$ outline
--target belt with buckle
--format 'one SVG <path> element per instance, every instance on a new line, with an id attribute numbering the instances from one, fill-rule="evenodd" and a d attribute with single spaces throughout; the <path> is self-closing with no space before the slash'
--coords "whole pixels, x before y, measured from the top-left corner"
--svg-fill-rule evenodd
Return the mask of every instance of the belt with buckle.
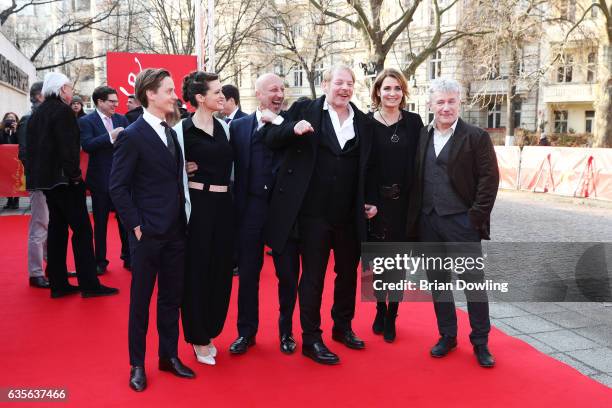
<path id="1" fill-rule="evenodd" d="M 228 186 L 226 185 L 214 185 L 206 184 L 190 181 L 188 183 L 188 187 L 192 189 L 207 191 L 214 192 L 228 192 Z"/>

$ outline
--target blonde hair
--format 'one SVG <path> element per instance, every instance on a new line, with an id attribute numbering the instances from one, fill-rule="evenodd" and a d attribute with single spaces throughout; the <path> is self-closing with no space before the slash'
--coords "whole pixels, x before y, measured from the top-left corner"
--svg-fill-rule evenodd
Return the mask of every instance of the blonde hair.
<path id="1" fill-rule="evenodd" d="M 353 71 L 348 65 L 342 64 L 338 64 L 333 66 L 328 69 L 323 73 L 322 80 L 324 82 L 329 82 L 333 79 L 333 74 L 337 71 L 344 70 L 348 71 L 351 75 L 353 82 L 356 80 L 355 75 Z"/>
<path id="2" fill-rule="evenodd" d="M 381 98 L 379 92 L 385 79 L 389 77 L 396 79 L 399 83 L 402 90 L 403 95 L 399 107 L 400 109 L 404 109 L 406 106 L 406 100 L 409 94 L 407 81 L 405 77 L 399 70 L 392 68 L 387 68 L 382 71 L 377 77 L 374 82 L 371 93 L 372 108 L 376 109 L 381 106 Z"/>

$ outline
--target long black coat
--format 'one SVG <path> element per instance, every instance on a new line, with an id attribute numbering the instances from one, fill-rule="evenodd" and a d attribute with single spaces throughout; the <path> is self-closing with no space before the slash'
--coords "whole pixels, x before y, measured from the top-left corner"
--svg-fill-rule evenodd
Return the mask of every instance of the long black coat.
<path id="1" fill-rule="evenodd" d="M 282 124 L 278 126 L 271 125 L 265 136 L 266 144 L 272 149 L 286 148 L 284 161 L 278 173 L 269 208 L 267 221 L 264 227 L 264 239 L 267 245 L 276 251 L 282 252 L 295 224 L 312 176 L 316 163 L 322 120 L 325 95 L 313 101 L 306 101 L 293 104 Z M 374 122 L 351 104 L 354 111 L 354 120 L 356 124 L 360 140 L 359 176 L 355 209 L 355 218 L 360 240 L 366 240 L 366 220 L 364 212 L 364 206 L 365 172 L 370 151 Z M 295 135 L 293 130 L 296 123 L 302 119 L 308 121 L 316 132 L 300 136 Z"/>
<path id="2" fill-rule="evenodd" d="M 469 208 L 468 215 L 473 225 L 480 233 L 481 239 L 490 239 L 490 216 L 497 194 L 499 183 L 499 171 L 495 151 L 489 134 L 482 129 L 464 122 L 460 117 L 454 134 L 448 142 L 451 146 L 448 168 L 448 173 L 452 187 L 457 194 Z M 417 153 L 415 177 L 408 211 L 407 230 L 409 237 L 418 237 L 418 223 L 422 205 L 423 191 L 424 164 L 428 144 L 433 135 L 433 130 L 425 126 L 421 131 Z"/>
<path id="3" fill-rule="evenodd" d="M 26 138 L 26 154 L 28 165 L 28 170 L 26 180 L 28 190 L 49 189 L 62 184 L 67 184 L 71 181 L 77 181 L 81 179 L 80 161 L 80 134 L 78 125 L 72 109 L 58 97 L 48 97 L 33 113 L 27 123 Z"/>

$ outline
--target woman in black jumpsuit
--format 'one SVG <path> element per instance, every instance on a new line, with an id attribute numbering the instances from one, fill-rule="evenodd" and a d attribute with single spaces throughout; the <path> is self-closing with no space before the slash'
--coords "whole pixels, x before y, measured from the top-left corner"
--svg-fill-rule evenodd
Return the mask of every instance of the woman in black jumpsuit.
<path id="1" fill-rule="evenodd" d="M 194 115 L 182 121 L 185 156 L 185 161 L 195 163 L 198 169 L 190 175 L 188 184 L 191 203 L 191 214 L 189 219 L 186 258 L 185 290 L 182 311 L 183 328 L 186 341 L 192 344 L 197 361 L 214 366 L 216 353 L 212 340 L 220 334 L 226 320 L 232 284 L 232 259 L 234 244 L 233 200 L 228 189 L 232 169 L 233 151 L 229 143 L 226 124 L 213 117 L 213 112 L 221 110 L 224 100 L 217 74 L 194 72 L 186 77 L 183 84 L 183 97 L 198 108 Z"/>
<path id="2" fill-rule="evenodd" d="M 408 240 L 406 234 L 406 224 L 408 201 L 415 163 L 415 158 L 418 139 L 423 124 L 419 115 L 404 110 L 408 93 L 407 82 L 403 75 L 395 69 L 385 69 L 375 80 L 372 91 L 372 103 L 377 110 L 371 115 L 376 122 L 375 130 L 367 177 L 366 196 L 367 203 L 377 205 L 377 214 L 369 220 L 368 240 L 376 242 L 404 242 Z M 372 330 L 377 334 L 383 334 L 385 341 L 392 342 L 396 337 L 395 323 L 399 302 L 402 294 L 376 291 L 377 311 Z M 389 271 L 385 271 L 383 277 L 385 281 L 397 282 L 404 278 L 401 271 L 392 275 Z"/>

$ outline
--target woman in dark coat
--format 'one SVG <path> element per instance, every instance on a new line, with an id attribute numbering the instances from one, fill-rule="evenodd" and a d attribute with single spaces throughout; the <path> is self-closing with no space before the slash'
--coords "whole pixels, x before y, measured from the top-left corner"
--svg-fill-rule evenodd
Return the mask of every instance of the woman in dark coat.
<path id="1" fill-rule="evenodd" d="M 81 97 L 77 95 L 75 95 L 72 100 L 70 106 L 74 113 L 76 118 L 78 119 L 81 117 L 86 115 L 86 114 L 83 107 L 83 101 Z"/>
<path id="2" fill-rule="evenodd" d="M 407 242 L 406 227 L 407 209 L 418 139 L 423 123 L 419 115 L 405 110 L 408 88 L 406 78 L 396 69 L 386 69 L 379 74 L 374 83 L 371 95 L 374 112 L 370 114 L 376 122 L 367 176 L 366 197 L 368 204 L 377 205 L 377 214 L 369 220 L 368 240 L 376 242 Z M 392 342 L 396 337 L 395 322 L 401 293 L 376 291 L 377 311 L 372 330 L 377 334 L 383 334 L 385 341 Z M 387 270 L 383 276 L 384 280 L 396 282 L 403 278 L 402 273 L 397 273 L 392 276 Z"/>
<path id="3" fill-rule="evenodd" d="M 234 237 L 233 202 L 229 189 L 233 160 L 233 150 L 229 143 L 227 124 L 214 117 L 213 113 L 222 110 L 225 98 L 221 92 L 221 85 L 216 74 L 201 72 L 194 72 L 185 77 L 183 84 L 183 98 L 196 108 L 195 114 L 181 121 L 186 162 L 197 165 L 188 182 L 191 205 L 186 252 L 185 290 L 182 311 L 182 318 L 185 340 L 193 345 L 197 361 L 205 364 L 214 365 L 217 352 L 212 340 L 220 334 L 226 319 L 232 286 Z"/>
<path id="4" fill-rule="evenodd" d="M 0 144 L 18 144 L 17 131 L 17 127 L 19 120 L 18 116 L 12 112 L 7 112 L 4 116 L 0 125 Z M 19 197 L 8 197 L 7 203 L 5 204 L 4 209 L 19 209 Z"/>

